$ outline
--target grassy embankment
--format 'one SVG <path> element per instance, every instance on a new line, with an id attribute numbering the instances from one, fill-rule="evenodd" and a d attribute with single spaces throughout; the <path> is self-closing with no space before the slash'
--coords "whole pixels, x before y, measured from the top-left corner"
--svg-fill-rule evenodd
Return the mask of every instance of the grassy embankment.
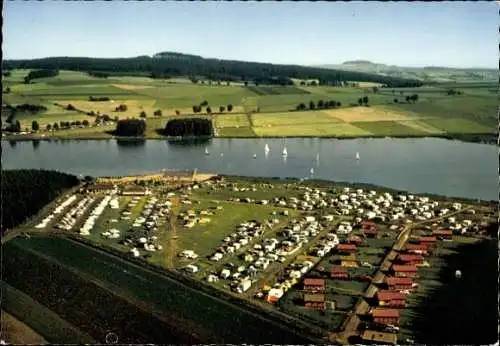
<path id="1" fill-rule="evenodd" d="M 42 131 L 34 135 L 16 136 L 11 138 L 113 138 L 108 132 L 114 129 L 114 125 L 45 132 L 46 125 L 62 121 L 94 121 L 94 117 L 85 113 L 92 111 L 118 118 L 138 117 L 141 111 L 147 112 L 146 138 L 163 138 L 156 130 L 164 127 L 167 121 L 179 111 L 181 116 L 192 116 L 192 106 L 206 100 L 214 112 L 219 113 L 219 106 L 233 105 L 233 111 L 212 115 L 218 137 L 334 137 L 339 138 L 395 136 L 400 137 L 414 137 L 433 136 L 466 139 L 493 138 L 496 131 L 497 96 L 492 91 L 494 85 L 486 83 L 472 83 L 446 84 L 410 89 L 384 89 L 374 93 L 370 87 L 348 88 L 325 87 L 273 86 L 246 87 L 236 84 L 228 86 L 208 85 L 193 85 L 180 80 L 155 80 L 144 77 L 113 77 L 101 79 L 77 72 L 63 71 L 56 77 L 37 80 L 34 84 L 22 84 L 21 79 L 28 71 L 15 71 L 11 77 L 4 78 L 12 92 L 3 95 L 4 102 L 12 104 L 28 103 L 45 105 L 49 110 L 35 115 L 24 114 L 18 116 L 22 129 L 31 128 L 31 120 L 37 120 Z M 343 104 L 337 109 L 292 112 L 299 103 L 309 104 L 320 100 L 335 100 Z M 369 106 L 350 106 L 363 96 L 369 97 Z M 404 98 L 415 93 L 419 95 L 417 103 L 407 103 Z M 106 102 L 89 102 L 89 96 L 111 98 Z M 114 108 L 121 103 L 127 105 L 127 112 L 115 112 Z M 447 95 L 447 90 L 452 87 L 461 91 L 463 95 Z M 70 103 L 80 111 L 69 111 L 64 108 Z M 163 112 L 161 117 L 154 117 L 153 112 L 159 109 Z"/>

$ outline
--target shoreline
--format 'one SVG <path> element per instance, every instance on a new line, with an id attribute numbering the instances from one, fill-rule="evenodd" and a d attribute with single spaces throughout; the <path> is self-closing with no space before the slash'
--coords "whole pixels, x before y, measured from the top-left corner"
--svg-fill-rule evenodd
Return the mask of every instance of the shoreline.
<path id="1" fill-rule="evenodd" d="M 2 140 L 15 142 L 22 141 L 51 141 L 90 140 L 145 140 L 164 140 L 168 141 L 191 140 L 232 139 L 331 139 L 342 140 L 365 139 L 414 139 L 437 138 L 459 141 L 469 143 L 494 144 L 498 144 L 500 138 L 498 133 L 479 133 L 475 134 L 461 133 L 446 133 L 443 134 L 407 135 L 392 135 L 388 136 L 384 135 L 348 136 L 236 136 L 215 136 L 206 138 L 192 137 L 158 137 L 154 136 L 138 137 L 123 137 L 115 136 L 103 137 L 102 134 L 79 136 L 70 137 L 68 136 L 53 136 L 23 135 L 15 136 L 11 135 L 3 136 Z"/>

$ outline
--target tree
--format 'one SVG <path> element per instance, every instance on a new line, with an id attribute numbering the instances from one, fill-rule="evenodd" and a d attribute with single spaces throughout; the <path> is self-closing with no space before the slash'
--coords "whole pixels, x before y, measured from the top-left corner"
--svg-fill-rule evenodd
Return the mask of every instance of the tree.
<path id="1" fill-rule="evenodd" d="M 414 104 L 417 100 L 418 102 L 419 97 L 418 94 L 412 94 L 414 95 L 410 95 L 412 96 L 410 97 Z"/>
<path id="2" fill-rule="evenodd" d="M 146 118 L 147 116 L 145 111 L 141 111 L 140 113 L 140 117 L 142 118 Z"/>
<path id="3" fill-rule="evenodd" d="M 248 81 L 244 81 L 244 86 L 247 87 L 248 85 Z"/>
<path id="4" fill-rule="evenodd" d="M 118 112 L 124 112 L 128 110 L 128 106 L 124 104 L 121 104 L 114 109 Z"/>
<path id="5" fill-rule="evenodd" d="M 160 109 L 156 109 L 158 110 L 154 111 L 154 116 L 158 116 L 161 117 L 162 115 L 162 110 Z"/>
<path id="6" fill-rule="evenodd" d="M 365 105 L 366 107 L 368 105 L 369 99 L 367 96 L 364 96 L 362 102 L 363 100 L 363 102 Z"/>
<path id="7" fill-rule="evenodd" d="M 180 111 L 179 110 L 175 110 L 176 115 L 179 116 L 180 115 Z"/>
<path id="8" fill-rule="evenodd" d="M 40 127 L 37 121 L 35 120 L 33 120 L 32 122 L 31 129 L 32 127 L 32 131 L 36 132 L 38 131 Z"/>
<path id="9" fill-rule="evenodd" d="M 311 100 L 309 103 L 309 109 L 311 110 L 315 109 L 315 103 Z"/>
<path id="10" fill-rule="evenodd" d="M 86 127 L 89 126 L 89 121 L 85 119 L 85 120 L 82 121 L 82 125 Z"/>
<path id="11" fill-rule="evenodd" d="M 193 105 L 192 107 L 193 111 L 195 114 L 201 111 L 201 107 L 197 105 Z"/>
<path id="12" fill-rule="evenodd" d="M 342 103 L 341 105 L 341 102 L 337 102 L 336 105 L 337 107 L 341 107 Z"/>
<path id="13" fill-rule="evenodd" d="M 307 107 L 306 106 L 304 103 L 301 103 L 296 106 L 296 110 L 301 111 L 306 110 Z"/>
<path id="14" fill-rule="evenodd" d="M 109 115 L 108 114 L 104 114 L 102 117 L 102 119 L 106 122 L 112 121 L 111 120 L 111 119 Z"/>
<path id="15" fill-rule="evenodd" d="M 410 96 L 406 96 L 405 99 L 408 104 L 410 101 Z"/>
<path id="16" fill-rule="evenodd" d="M 233 110 L 233 105 L 232 104 L 228 104 L 227 107 L 227 111 L 230 112 Z"/>
<path id="17" fill-rule="evenodd" d="M 396 103 L 398 103 L 398 99 L 396 98 L 394 98 L 393 102 Z"/>
<path id="18" fill-rule="evenodd" d="M 68 104 L 66 108 L 68 110 L 73 111 L 77 109 L 72 105 L 72 104 Z"/>
<path id="19" fill-rule="evenodd" d="M 373 88 L 372 86 L 373 93 L 377 93 L 379 89 L 377 88 L 379 87 L 374 86 Z"/>
<path id="20" fill-rule="evenodd" d="M 200 104 L 201 107 L 208 106 L 208 102 L 209 101 L 205 100 L 201 103 Z"/>
<path id="21" fill-rule="evenodd" d="M 225 111 L 225 107 L 224 106 L 220 106 L 219 109 L 220 113 L 223 113 Z"/>
<path id="22" fill-rule="evenodd" d="M 363 103 L 363 99 L 361 98 L 358 99 L 358 104 L 361 106 Z"/>
<path id="23" fill-rule="evenodd" d="M 211 114 L 212 112 L 211 108 L 209 107 L 211 106 L 207 106 L 206 110 L 207 114 Z"/>
<path id="24" fill-rule="evenodd" d="M 49 131 L 50 131 L 52 127 L 51 124 L 47 124 L 46 126 L 46 130 Z"/>
<path id="25" fill-rule="evenodd" d="M 76 126 L 81 126 L 82 124 L 83 123 L 79 120 L 78 119 L 75 123 Z"/>
<path id="26" fill-rule="evenodd" d="M 319 108 L 323 108 L 324 107 L 324 103 L 323 100 L 319 100 L 317 103 L 317 107 Z"/>

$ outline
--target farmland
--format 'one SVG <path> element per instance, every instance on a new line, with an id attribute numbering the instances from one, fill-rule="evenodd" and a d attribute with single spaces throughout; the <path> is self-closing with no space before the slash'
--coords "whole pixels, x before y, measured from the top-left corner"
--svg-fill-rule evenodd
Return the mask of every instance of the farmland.
<path id="1" fill-rule="evenodd" d="M 40 124 L 40 132 L 27 137 L 86 138 L 111 138 L 110 130 L 114 129 L 113 119 L 138 118 L 141 112 L 145 112 L 147 127 L 146 138 L 162 138 L 157 130 L 165 126 L 166 122 L 173 117 L 193 115 L 193 106 L 207 101 L 200 114 L 209 117 L 213 120 L 216 136 L 227 137 L 336 137 L 419 136 L 458 136 L 462 134 L 486 135 L 495 133 L 497 103 L 492 84 L 482 83 L 439 84 L 417 88 L 379 89 L 374 91 L 372 86 L 346 87 L 312 86 L 279 86 L 253 85 L 245 86 L 240 83 L 202 84 L 192 84 L 183 79 L 160 80 L 143 77 L 109 77 L 105 79 L 93 77 L 81 72 L 63 71 L 56 77 L 42 78 L 31 84 L 20 83 L 29 70 L 17 70 L 4 80 L 11 92 L 3 94 L 4 103 L 15 105 L 27 103 L 47 106 L 47 110 L 36 114 L 18 113 L 16 119 L 20 121 L 21 129 L 30 131 L 32 119 Z M 310 104 L 333 100 L 341 105 L 332 109 L 322 109 L 295 111 L 298 104 L 303 103 L 308 110 Z M 60 129 L 56 131 L 46 131 L 47 126 L 63 121 L 74 123 L 71 129 Z M 110 121 L 101 122 L 100 126 L 92 126 L 97 116 L 109 115 Z M 89 96 L 110 98 L 106 101 L 90 101 Z M 358 106 L 358 99 L 368 97 L 368 105 Z M 406 97 L 418 94 L 418 102 L 406 101 Z M 463 93 L 460 95 L 448 95 L 450 88 Z M 85 120 L 91 124 L 87 128 L 80 124 Z M 114 109 L 120 105 L 126 106 L 121 112 Z M 206 107 L 211 107 L 211 115 L 206 114 Z M 72 105 L 76 110 L 68 110 L 68 105 Z M 153 115 L 161 110 L 161 115 Z"/>
<path id="2" fill-rule="evenodd" d="M 7 311 L 21 318 L 29 305 L 38 313 L 24 321 L 48 340 L 60 339 L 64 329 L 72 330 L 68 340 L 103 339 L 109 331 L 121 330 L 119 337 L 124 342 L 150 342 L 167 337 L 191 342 L 209 340 L 219 342 L 268 342 L 272 340 L 299 340 L 287 326 L 319 336 L 329 333 L 331 341 L 356 335 L 369 325 L 358 325 L 352 315 L 366 318 L 371 300 L 363 297 L 374 290 L 373 280 L 387 274 L 395 249 L 401 248 L 405 241 L 428 233 L 424 226 L 433 222 L 431 229 L 450 226 L 451 214 L 458 222 L 470 225 L 466 236 L 458 237 L 436 253 L 453 254 L 446 246 L 473 240 L 495 213 L 487 206 L 465 204 L 458 212 L 450 201 L 439 200 L 440 207 L 432 200 L 408 195 L 410 206 L 417 200 L 432 212 L 402 212 L 402 197 L 394 200 L 383 190 L 364 191 L 334 184 L 225 177 L 189 184 L 179 188 L 163 183 L 147 184 L 153 196 L 115 196 L 117 207 L 104 207 L 87 236 L 81 230 L 85 220 L 91 216 L 90 210 L 102 201 L 104 194 L 98 193 L 70 229 L 59 228 L 64 218 L 59 217 L 28 239 L 20 237 L 8 241 L 4 247 L 7 263 L 3 278 L 13 294 L 30 299 L 7 299 Z M 430 258 L 430 268 L 420 268 L 421 287 L 408 297 L 408 310 L 404 310 L 400 338 L 419 338 L 411 310 L 420 308 L 420 298 L 432 294 L 425 287 L 438 279 L 435 272 L 442 265 Z M 380 205 L 379 213 L 365 212 L 359 208 L 357 199 Z M 37 316 L 48 316 L 56 327 L 49 334 Z M 307 286 L 307 280 L 320 280 L 325 286 L 319 293 Z M 350 254 L 335 248 L 339 245 L 356 244 Z M 81 195 L 68 206 L 68 210 L 84 202 Z M 323 305 L 307 302 L 313 296 L 324 299 Z M 265 311 L 275 322 L 271 323 L 259 314 Z M 118 237 L 110 237 L 109 227 L 118 230 Z M 368 234 L 366 224 L 375 227 L 375 233 Z M 364 224 L 366 218 L 375 216 L 375 222 Z M 415 227 L 405 226 L 403 220 L 413 221 Z M 132 327 L 124 331 L 120 328 L 125 322 Z M 340 270 L 342 277 L 333 276 L 334 270 Z M 117 307 L 104 311 L 100 305 Z M 467 211 L 475 208 L 475 216 Z M 225 301 L 238 302 L 239 307 Z"/>

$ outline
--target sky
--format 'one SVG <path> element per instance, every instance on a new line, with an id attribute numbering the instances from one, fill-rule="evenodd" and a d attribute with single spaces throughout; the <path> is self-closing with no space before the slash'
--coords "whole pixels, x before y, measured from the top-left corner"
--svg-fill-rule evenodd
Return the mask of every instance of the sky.
<path id="1" fill-rule="evenodd" d="M 3 59 L 28 59 L 55 56 L 130 57 L 168 51 L 199 55 L 205 57 L 249 61 L 307 65 L 334 64 L 360 59 L 394 65 L 419 67 L 426 66 L 470 67 L 498 68 L 499 6 L 496 2 L 301 2 L 244 2 L 104 1 L 16 1 L 3 2 Z"/>

